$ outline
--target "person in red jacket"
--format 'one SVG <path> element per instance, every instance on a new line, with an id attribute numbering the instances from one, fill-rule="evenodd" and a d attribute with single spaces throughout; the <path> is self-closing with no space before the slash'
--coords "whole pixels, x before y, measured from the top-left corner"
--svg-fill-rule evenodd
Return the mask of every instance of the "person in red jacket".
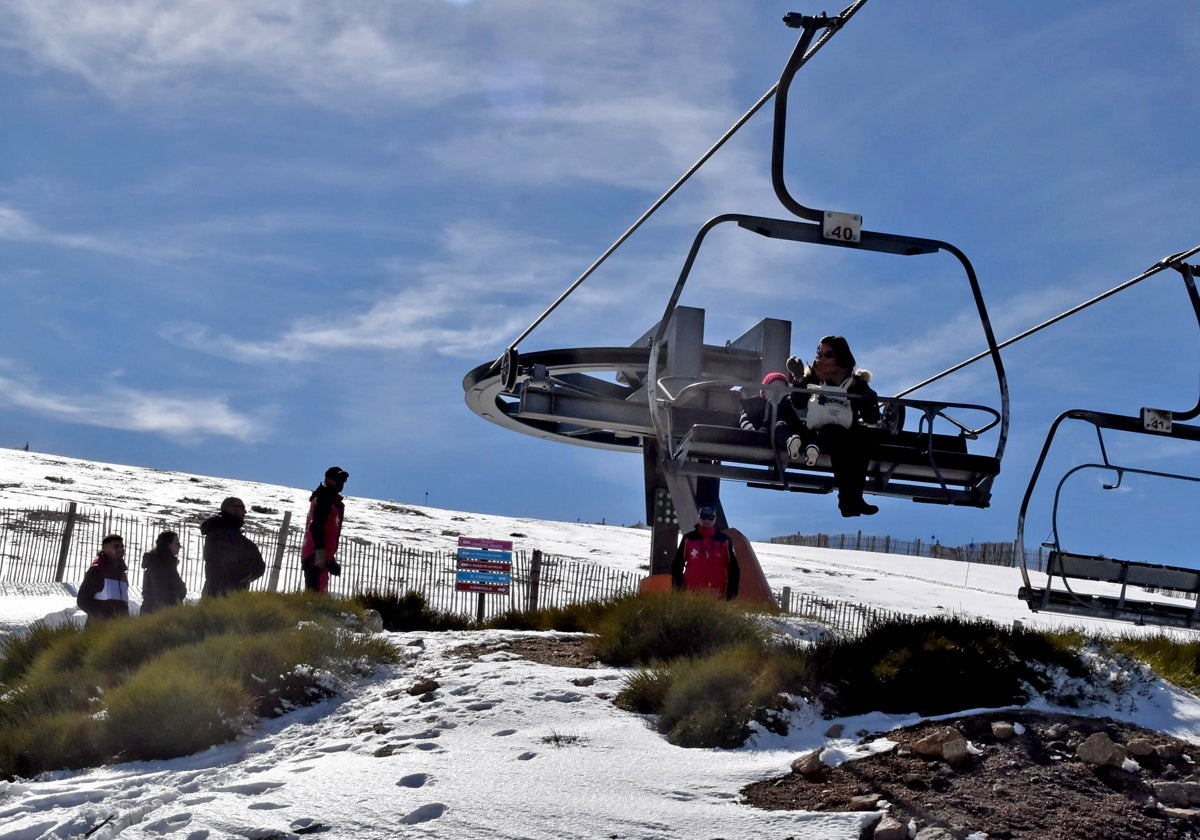
<path id="1" fill-rule="evenodd" d="M 88 615 L 87 624 L 98 621 L 129 615 L 127 567 L 124 560 L 125 549 L 122 537 L 116 534 L 103 537 L 101 549 L 84 576 L 83 580 L 78 589 L 77 606 Z"/>
<path id="2" fill-rule="evenodd" d="M 717 527 L 715 507 L 704 506 L 699 509 L 699 521 L 695 529 L 685 534 L 677 550 L 672 567 L 672 588 L 699 591 L 708 591 L 728 600 L 735 598 L 739 589 L 740 571 L 732 543 L 728 535 Z"/>
<path id="3" fill-rule="evenodd" d="M 337 465 L 326 470 L 324 481 L 311 493 L 302 552 L 302 566 L 306 591 L 327 592 L 329 575 L 340 575 L 340 567 L 336 555 L 344 514 L 344 503 L 341 493 L 349 474 Z"/>

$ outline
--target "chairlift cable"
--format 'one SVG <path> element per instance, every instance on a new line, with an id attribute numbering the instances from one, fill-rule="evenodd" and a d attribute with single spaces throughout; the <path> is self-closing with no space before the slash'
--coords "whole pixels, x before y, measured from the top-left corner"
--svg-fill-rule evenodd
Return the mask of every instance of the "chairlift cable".
<path id="1" fill-rule="evenodd" d="M 1025 338 L 1121 291 L 1168 268 L 1177 268 L 1180 263 L 1200 251 L 1200 244 L 1190 249 L 1162 259 L 1141 274 L 1114 287 L 1017 335 L 998 344 L 996 349 L 1003 349 Z M 961 362 L 894 395 L 899 398 L 930 384 L 975 362 L 990 356 L 991 351 L 983 351 Z"/>
<path id="2" fill-rule="evenodd" d="M 494 364 L 499 366 L 505 355 L 512 351 L 560 305 L 619 247 L 688 180 L 703 165 L 765 104 L 774 96 L 779 86 L 778 80 L 679 178 L 620 236 L 544 311 L 523 331 L 511 342 Z M 857 0 L 836 17 L 829 18 L 824 34 L 805 53 L 802 63 L 808 61 L 868 0 Z M 788 26 L 793 26 L 791 14 L 783 18 Z"/>

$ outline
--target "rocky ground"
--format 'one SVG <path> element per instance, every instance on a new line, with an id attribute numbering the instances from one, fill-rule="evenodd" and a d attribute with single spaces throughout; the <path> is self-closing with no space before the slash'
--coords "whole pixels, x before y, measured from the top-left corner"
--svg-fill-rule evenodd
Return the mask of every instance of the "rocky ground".
<path id="1" fill-rule="evenodd" d="M 860 733 L 864 742 L 881 736 L 898 743 L 892 750 L 830 768 L 820 764 L 819 754 L 798 760 L 791 775 L 752 784 L 741 791 L 743 801 L 758 808 L 824 811 L 886 810 L 887 818 L 865 830 L 864 839 L 911 836 L 909 828 L 917 829 L 919 838 L 963 839 L 974 833 L 992 840 L 1180 840 L 1200 837 L 1200 792 L 1200 747 L 1142 727 L 1107 719 L 1028 711 L 1009 711 L 926 723 L 885 733 Z M 532 638 L 506 646 L 510 651 L 536 661 L 570 667 L 586 667 L 592 660 L 582 638 Z M 944 745 L 948 738 L 961 748 L 956 752 Z M 930 750 L 930 741 L 943 745 Z"/>
<path id="2" fill-rule="evenodd" d="M 1164 734 L 1108 719 L 1023 711 L 973 715 L 950 721 L 928 722 L 882 735 L 899 744 L 890 751 L 867 758 L 757 783 L 741 791 L 746 802 L 766 809 L 870 810 L 887 801 L 887 814 L 902 825 L 944 830 L 928 837 L 964 838 L 973 832 L 984 832 L 990 840 L 1080 840 L 1106 838 L 1173 840 L 1200 837 L 1200 824 L 1188 802 L 1200 803 L 1199 747 Z M 948 731 L 959 733 L 969 746 L 951 762 L 922 746 L 923 739 L 945 737 Z M 866 837 L 888 836 L 877 829 L 868 830 Z M 1084 742 L 1099 748 L 1091 755 Z"/>

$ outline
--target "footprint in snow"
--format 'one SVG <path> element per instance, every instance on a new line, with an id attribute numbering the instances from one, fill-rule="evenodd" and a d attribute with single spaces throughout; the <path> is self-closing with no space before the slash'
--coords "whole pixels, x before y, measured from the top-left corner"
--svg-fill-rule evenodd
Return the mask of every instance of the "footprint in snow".
<path id="1" fill-rule="evenodd" d="M 144 830 L 149 833 L 156 834 L 168 834 L 177 831 L 192 821 L 192 815 L 188 812 L 182 812 L 168 817 L 150 822 L 144 826 Z"/>
<path id="2" fill-rule="evenodd" d="M 420 788 L 427 784 L 432 778 L 429 774 L 423 773 L 415 773 L 403 777 L 397 782 L 397 786 L 412 788 Z"/>
<path id="3" fill-rule="evenodd" d="M 493 733 L 493 737 L 503 737 L 512 735 L 516 733 L 516 729 L 504 729 Z"/>
<path id="4" fill-rule="evenodd" d="M 409 813 L 400 820 L 401 824 L 415 824 L 430 821 L 441 817 L 446 812 L 446 806 L 442 803 L 432 803 L 424 805 Z"/>
<path id="5" fill-rule="evenodd" d="M 227 792 L 245 795 L 260 795 L 275 790 L 284 786 L 283 782 L 255 782 L 257 783 L 235 784 L 213 787 L 212 790 L 219 792 Z"/>

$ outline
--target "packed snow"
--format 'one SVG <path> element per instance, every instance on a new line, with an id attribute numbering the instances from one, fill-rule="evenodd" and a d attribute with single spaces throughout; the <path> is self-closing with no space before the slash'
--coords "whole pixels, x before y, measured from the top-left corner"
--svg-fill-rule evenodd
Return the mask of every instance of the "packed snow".
<path id="1" fill-rule="evenodd" d="M 859 733 L 879 733 L 918 721 L 918 715 L 872 715 L 826 721 L 806 705 L 793 713 L 789 735 L 758 732 L 739 750 L 683 749 L 669 745 L 643 716 L 619 710 L 611 702 L 629 671 L 600 665 L 585 669 L 538 665 L 505 649 L 521 632 L 391 633 L 404 658 L 351 687 L 343 696 L 257 725 L 234 742 L 170 761 L 135 762 L 0 784 L 0 835 L 9 840 L 45 838 L 286 838 L 314 834 L 342 838 L 795 838 L 799 840 L 854 840 L 869 817 L 860 813 L 763 812 L 739 802 L 739 789 L 751 782 L 785 774 L 796 755 L 820 745 L 845 761 L 888 747 L 886 737 L 861 743 Z M 772 585 L 907 613 L 979 616 L 1036 626 L 1078 626 L 1112 633 L 1137 632 L 1135 627 L 1033 614 L 1014 596 L 1020 580 L 1016 570 L 920 558 L 755 543 L 758 558 Z M 0 508 L 22 507 L 67 499 L 126 510 L 159 510 L 204 486 L 214 497 L 233 495 L 303 513 L 309 491 L 0 450 Z M 649 533 L 633 528 L 506 518 L 422 508 L 405 517 L 392 503 L 349 497 L 345 535 L 449 548 L 444 524 L 485 537 L 521 532 L 529 546 L 626 570 L 645 567 Z M 1200 743 L 1200 702 L 1192 695 L 1134 673 L 1123 692 L 1101 692 L 1084 712 L 1127 720 Z M 76 621 L 71 585 L 0 583 L 0 632 L 17 632 L 33 620 Z M 802 638 L 817 628 L 780 619 L 780 629 Z M 495 649 L 475 659 L 454 652 L 466 643 Z M 436 690 L 409 692 L 424 679 L 437 682 Z M 845 737 L 825 736 L 834 722 L 844 724 Z"/>

